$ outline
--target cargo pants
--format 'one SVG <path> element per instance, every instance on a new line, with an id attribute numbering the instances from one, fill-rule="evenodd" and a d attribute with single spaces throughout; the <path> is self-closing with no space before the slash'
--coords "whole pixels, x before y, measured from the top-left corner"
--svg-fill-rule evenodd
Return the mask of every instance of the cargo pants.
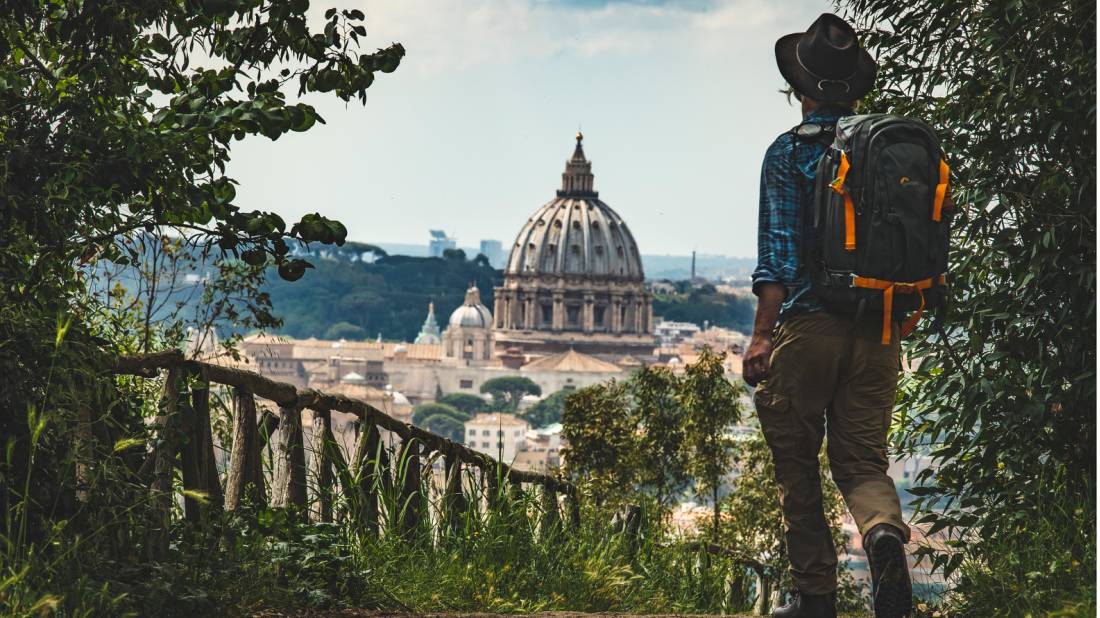
<path id="1" fill-rule="evenodd" d="M 773 455 L 783 514 L 792 577 L 799 590 L 807 595 L 831 592 L 837 587 L 837 556 L 824 515 L 818 456 L 825 435 L 832 476 L 844 498 L 862 536 L 880 522 L 895 526 L 908 541 L 911 531 L 902 519 L 899 499 L 892 479 L 888 476 L 887 437 L 900 369 L 900 346 L 897 322 L 889 345 L 881 343 L 882 322 L 877 319 L 859 320 L 823 312 L 798 314 L 781 323 L 774 336 L 769 378 L 760 384 L 753 397 L 763 433 Z"/>

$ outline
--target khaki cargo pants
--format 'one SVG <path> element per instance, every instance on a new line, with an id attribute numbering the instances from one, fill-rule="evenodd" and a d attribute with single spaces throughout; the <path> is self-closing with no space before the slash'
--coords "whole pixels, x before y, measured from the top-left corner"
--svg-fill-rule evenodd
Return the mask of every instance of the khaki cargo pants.
<path id="1" fill-rule="evenodd" d="M 824 436 L 828 435 L 827 448 L 831 472 L 862 535 L 881 522 L 896 526 L 908 541 L 911 532 L 902 519 L 896 488 L 887 473 L 886 441 L 900 368 L 899 334 L 897 322 L 889 346 L 881 343 L 881 320 L 865 319 L 856 324 L 853 319 L 822 312 L 795 315 L 782 323 L 775 334 L 770 375 L 756 390 L 754 400 L 762 429 L 773 456 L 781 498 L 792 577 L 799 590 L 808 595 L 835 591 L 837 556 L 823 512 L 818 456 Z"/>

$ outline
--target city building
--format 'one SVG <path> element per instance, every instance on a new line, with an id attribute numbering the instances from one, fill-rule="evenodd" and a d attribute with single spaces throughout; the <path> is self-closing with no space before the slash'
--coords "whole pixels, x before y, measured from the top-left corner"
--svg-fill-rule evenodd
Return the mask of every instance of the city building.
<path id="1" fill-rule="evenodd" d="M 526 449 L 526 443 L 529 426 L 527 422 L 511 414 L 500 412 L 478 414 L 464 424 L 464 443 L 472 449 L 497 459 L 502 462 L 510 464 L 516 459 L 518 453 Z"/>
<path id="2" fill-rule="evenodd" d="M 479 253 L 487 258 L 490 264 L 495 268 L 501 268 L 504 260 L 503 243 L 498 240 L 487 240 L 480 240 Z"/>
<path id="3" fill-rule="evenodd" d="M 657 323 L 655 327 L 655 333 L 659 340 L 662 347 L 675 345 L 693 337 L 697 333 L 701 331 L 700 327 L 694 323 L 669 321 L 662 320 Z"/>
<path id="4" fill-rule="evenodd" d="M 513 464 L 516 468 L 543 473 L 550 472 L 560 469 L 561 465 L 560 451 L 562 446 L 561 439 L 562 423 L 556 423 L 543 428 L 532 429 L 527 432 L 526 441 L 526 448 L 518 453 Z"/>
<path id="5" fill-rule="evenodd" d="M 449 249 L 455 249 L 457 245 L 456 239 L 449 237 L 443 230 L 430 230 L 429 253 L 429 257 L 442 257 L 445 251 Z"/>
<path id="6" fill-rule="evenodd" d="M 447 329 L 443 334 L 444 356 L 449 359 L 488 361 L 492 358 L 493 347 L 492 316 L 488 308 L 481 303 L 478 288 L 474 284 L 467 289 L 463 305 L 457 308 L 450 316 Z"/>
<path id="7" fill-rule="evenodd" d="M 594 177 L 582 146 L 583 136 L 578 132 L 573 156 L 567 163 L 556 198 L 537 209 L 518 233 L 504 268 L 504 283 L 494 291 L 495 349 L 502 353 L 513 347 L 533 355 L 553 354 L 572 348 L 587 354 L 606 356 L 651 356 L 655 344 L 651 297 L 644 284 L 644 274 L 637 244 L 622 218 L 599 198 L 594 188 Z"/>

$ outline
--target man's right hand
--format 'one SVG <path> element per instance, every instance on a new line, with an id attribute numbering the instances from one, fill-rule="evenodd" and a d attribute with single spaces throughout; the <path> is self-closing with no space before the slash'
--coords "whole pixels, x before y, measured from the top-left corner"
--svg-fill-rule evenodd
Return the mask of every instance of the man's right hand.
<path id="1" fill-rule="evenodd" d="M 755 387 L 761 381 L 766 379 L 770 372 L 770 359 L 773 348 L 772 336 L 768 335 L 754 335 L 743 359 L 743 379 L 751 386 Z"/>
<path id="2" fill-rule="evenodd" d="M 755 387 L 759 382 L 768 378 L 770 373 L 770 359 L 773 349 L 773 341 L 772 336 L 782 304 L 786 296 L 786 288 L 778 283 L 768 282 L 753 287 L 758 298 L 752 338 L 743 358 L 743 378 L 749 385 Z"/>

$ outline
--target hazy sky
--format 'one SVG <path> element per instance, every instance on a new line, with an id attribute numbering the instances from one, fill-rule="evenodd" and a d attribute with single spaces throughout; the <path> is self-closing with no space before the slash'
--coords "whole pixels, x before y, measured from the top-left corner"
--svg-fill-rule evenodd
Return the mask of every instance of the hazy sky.
<path id="1" fill-rule="evenodd" d="M 367 14 L 368 50 L 400 41 L 408 52 L 397 72 L 377 75 L 365 106 L 316 95 L 309 99 L 328 121 L 304 134 L 292 134 L 273 143 L 259 137 L 237 144 L 229 173 L 240 182 L 238 202 L 243 208 L 273 210 L 290 219 L 315 211 L 345 222 L 352 241 L 426 243 L 431 227 L 456 235 L 460 246 L 476 246 L 481 238 L 501 239 L 507 248 L 532 211 L 553 197 L 580 124 L 600 197 L 627 220 L 644 254 L 685 254 L 692 251 L 754 257 L 760 162 L 770 140 L 798 122 L 799 112 L 776 91 L 784 85 L 774 63 L 773 41 L 783 34 L 804 30 L 830 3 L 810 0 L 565 1 L 561 0 L 313 0 L 318 14 L 328 6 L 359 7 Z"/>

